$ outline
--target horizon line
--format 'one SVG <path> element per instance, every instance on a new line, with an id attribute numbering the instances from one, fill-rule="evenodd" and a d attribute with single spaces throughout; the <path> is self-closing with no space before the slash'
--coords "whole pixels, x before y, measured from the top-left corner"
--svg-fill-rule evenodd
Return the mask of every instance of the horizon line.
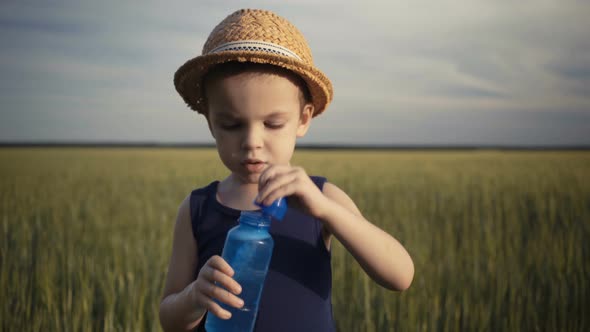
<path id="1" fill-rule="evenodd" d="M 343 144 L 327 143 L 319 144 L 308 143 L 306 144 L 297 144 L 295 149 L 329 150 L 327 149 L 344 150 L 350 149 L 355 150 L 590 150 L 590 145 L 586 144 L 557 144 L 553 145 L 545 144 L 532 145 L 524 144 L 415 144 Z M 166 142 L 151 142 L 153 141 L 139 142 L 109 141 L 26 141 L 0 142 L 0 148 L 36 147 L 41 148 L 61 147 L 68 148 L 84 147 L 91 148 L 204 148 L 215 148 L 215 143 Z"/>

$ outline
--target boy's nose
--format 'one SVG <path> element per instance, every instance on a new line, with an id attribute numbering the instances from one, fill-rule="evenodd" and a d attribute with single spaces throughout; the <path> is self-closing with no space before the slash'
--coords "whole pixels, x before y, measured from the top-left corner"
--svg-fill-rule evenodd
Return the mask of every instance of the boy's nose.
<path id="1" fill-rule="evenodd" d="M 263 137 L 261 130 L 257 128 L 254 126 L 250 126 L 246 131 L 243 139 L 242 146 L 243 148 L 248 150 L 261 148 L 263 145 Z"/>

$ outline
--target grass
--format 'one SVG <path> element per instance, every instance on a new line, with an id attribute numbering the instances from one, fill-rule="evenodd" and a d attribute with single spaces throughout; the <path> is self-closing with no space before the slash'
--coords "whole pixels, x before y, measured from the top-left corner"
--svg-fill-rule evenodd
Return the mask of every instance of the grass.
<path id="1" fill-rule="evenodd" d="M 417 273 L 410 289 L 402 293 L 388 292 L 371 281 L 336 240 L 333 249 L 333 313 L 340 331 L 449 331 L 466 330 L 489 331 L 584 331 L 590 329 L 590 321 L 586 314 L 590 303 L 590 244 L 590 152 L 449 151 L 445 152 L 389 151 L 297 151 L 294 163 L 305 167 L 309 174 L 323 175 L 349 193 L 366 217 L 402 241 L 414 259 Z M 11 331 L 159 331 L 158 307 L 171 247 L 172 229 L 178 205 L 190 191 L 226 174 L 213 149 L 97 149 L 21 148 L 0 150 L 0 330 Z"/>

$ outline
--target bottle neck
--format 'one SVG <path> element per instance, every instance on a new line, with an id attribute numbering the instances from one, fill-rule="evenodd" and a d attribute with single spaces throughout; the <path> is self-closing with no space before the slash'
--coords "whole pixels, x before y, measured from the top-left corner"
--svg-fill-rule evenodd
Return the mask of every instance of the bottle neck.
<path id="1" fill-rule="evenodd" d="M 265 215 L 258 211 L 242 211 L 238 220 L 240 225 L 244 225 L 260 229 L 267 230 L 270 228 L 271 220 L 270 216 Z"/>

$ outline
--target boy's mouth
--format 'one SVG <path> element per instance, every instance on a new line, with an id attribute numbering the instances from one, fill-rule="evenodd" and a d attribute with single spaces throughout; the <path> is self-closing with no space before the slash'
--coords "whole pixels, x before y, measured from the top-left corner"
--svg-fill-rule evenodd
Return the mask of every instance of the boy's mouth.
<path id="1" fill-rule="evenodd" d="M 241 163 L 248 171 L 254 173 L 258 173 L 262 171 L 265 167 L 266 166 L 266 162 L 264 162 L 258 159 L 253 159 L 249 158 L 244 160 Z"/>

